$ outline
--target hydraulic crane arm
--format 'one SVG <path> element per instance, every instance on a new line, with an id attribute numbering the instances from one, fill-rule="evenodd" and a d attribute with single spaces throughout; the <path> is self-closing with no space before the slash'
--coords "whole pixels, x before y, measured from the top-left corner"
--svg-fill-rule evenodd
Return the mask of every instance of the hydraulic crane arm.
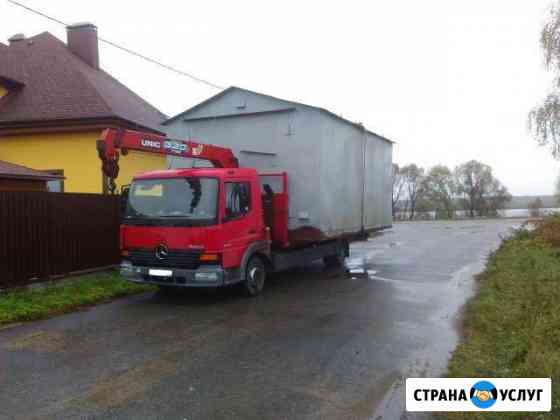
<path id="1" fill-rule="evenodd" d="M 109 179 L 109 189 L 111 194 L 115 193 L 116 186 L 114 181 L 117 177 L 119 172 L 119 152 L 125 155 L 131 150 L 183 157 L 209 160 L 215 167 L 226 168 L 238 168 L 238 161 L 230 149 L 217 146 L 204 144 L 191 141 L 181 141 L 169 139 L 162 135 L 130 130 L 109 128 L 103 131 L 100 138 L 97 142 L 97 150 L 102 163 L 103 174 Z"/>

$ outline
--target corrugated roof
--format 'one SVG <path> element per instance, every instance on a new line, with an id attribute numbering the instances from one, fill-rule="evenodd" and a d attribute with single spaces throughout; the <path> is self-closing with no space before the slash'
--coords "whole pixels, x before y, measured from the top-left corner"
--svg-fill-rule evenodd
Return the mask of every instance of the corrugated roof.
<path id="1" fill-rule="evenodd" d="M 49 180 L 60 179 L 64 179 L 64 176 L 54 175 L 48 174 L 44 172 L 36 170 L 23 166 L 4 161 L 0 161 L 0 178 L 20 179 Z"/>
<path id="2" fill-rule="evenodd" d="M 8 48 L 0 47 L 0 76 L 17 81 L 26 85 L 12 91 L 0 104 L 0 127 L 11 123 L 28 122 L 99 119 L 106 118 L 118 118 L 145 128 L 160 131 L 159 126 L 167 117 L 103 70 L 93 68 L 72 53 L 64 43 L 49 33 L 45 32 L 36 36 L 12 43 Z"/>
<path id="3" fill-rule="evenodd" d="M 391 143 L 395 143 L 395 142 L 366 128 L 361 124 L 342 117 L 324 108 L 284 99 L 279 98 L 269 95 L 241 88 L 235 86 L 231 86 L 198 104 L 166 120 L 162 125 L 165 125 L 194 111 L 218 99 L 233 90 L 238 90 L 248 92 L 275 100 L 276 100 L 315 109 L 343 122 L 365 131 Z M 244 113 L 239 115 L 245 115 Z"/>

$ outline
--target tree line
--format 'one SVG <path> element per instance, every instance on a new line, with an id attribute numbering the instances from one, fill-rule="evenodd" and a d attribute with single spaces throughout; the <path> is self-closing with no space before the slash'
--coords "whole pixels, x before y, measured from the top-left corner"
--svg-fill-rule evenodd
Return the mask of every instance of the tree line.
<path id="1" fill-rule="evenodd" d="M 428 169 L 423 168 L 415 164 L 410 164 L 400 167 L 393 163 L 393 195 L 392 202 L 393 218 L 399 216 L 413 220 L 420 212 L 435 211 L 437 218 L 449 219 L 454 218 L 457 210 L 464 210 L 469 217 L 494 216 L 511 200 L 511 196 L 505 186 L 493 175 L 491 166 L 472 160 L 457 166 L 454 170 L 444 165 L 437 165 Z"/>
<path id="2" fill-rule="evenodd" d="M 549 15 L 541 31 L 540 38 L 540 45 L 543 53 L 545 68 L 552 73 L 553 77 L 549 92 L 542 102 L 531 110 L 528 117 L 528 126 L 534 137 L 539 145 L 544 146 L 548 145 L 554 158 L 560 161 L 560 1 L 555 1 L 552 5 L 550 9 Z M 557 202 L 560 206 L 560 175 L 556 181 L 555 190 L 555 194 L 557 198 Z M 530 206 L 530 210 L 534 211 L 543 203 L 535 202 Z"/>

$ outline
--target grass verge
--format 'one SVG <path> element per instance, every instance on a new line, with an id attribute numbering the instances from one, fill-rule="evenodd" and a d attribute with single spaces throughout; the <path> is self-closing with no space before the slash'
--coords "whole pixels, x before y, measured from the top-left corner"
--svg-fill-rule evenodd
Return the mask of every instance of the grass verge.
<path id="1" fill-rule="evenodd" d="M 506 240 L 498 251 L 492 255 L 485 271 L 479 278 L 479 292 L 466 306 L 464 326 L 465 338 L 455 351 L 449 365 L 448 377 L 552 377 L 552 413 L 455 413 L 445 416 L 450 419 L 504 419 L 529 419 L 560 418 L 560 247 L 560 216 L 555 216 L 546 220 L 533 232 L 522 231 L 510 239 Z"/>
<path id="2" fill-rule="evenodd" d="M 60 284 L 55 284 L 39 288 L 15 290 L 0 294 L 0 325 L 21 321 L 33 320 L 47 317 L 57 314 L 69 312 L 79 307 L 95 304 L 128 295 L 154 290 L 152 286 L 139 285 L 123 280 L 116 271 L 102 272 L 80 276 L 71 281 L 66 280 Z"/>

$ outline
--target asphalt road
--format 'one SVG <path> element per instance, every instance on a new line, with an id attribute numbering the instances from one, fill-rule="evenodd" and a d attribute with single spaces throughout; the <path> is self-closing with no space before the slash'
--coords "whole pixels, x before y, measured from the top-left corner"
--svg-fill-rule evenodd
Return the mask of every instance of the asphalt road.
<path id="1" fill-rule="evenodd" d="M 458 339 L 457 322 L 462 304 L 473 293 L 473 275 L 482 269 L 485 256 L 499 244 L 501 238 L 515 222 L 509 221 L 399 223 L 391 230 L 368 241 L 353 244 L 347 264 L 351 271 L 324 269 L 323 264 L 276 276 L 267 283 L 264 294 L 252 300 L 231 292 L 205 293 L 197 292 L 175 297 L 151 293 L 124 299 L 71 314 L 0 330 L 0 418 L 199 419 L 383 419 L 416 418 L 404 413 L 402 380 L 409 376 L 436 376 L 441 374 Z"/>

